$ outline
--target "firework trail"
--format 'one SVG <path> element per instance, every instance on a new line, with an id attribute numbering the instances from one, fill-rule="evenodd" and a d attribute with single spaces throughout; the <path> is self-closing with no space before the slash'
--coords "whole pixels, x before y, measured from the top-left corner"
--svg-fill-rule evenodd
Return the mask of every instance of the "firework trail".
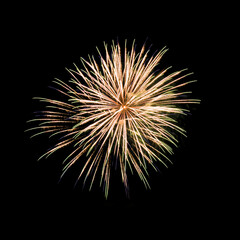
<path id="1" fill-rule="evenodd" d="M 71 166 L 77 161 L 85 161 L 77 180 L 84 175 L 84 185 L 87 178 L 91 176 L 90 190 L 98 172 L 100 173 L 100 184 L 104 189 L 106 199 L 108 195 L 111 169 L 116 165 L 120 168 L 122 181 L 125 187 L 126 193 L 128 193 L 128 182 L 127 171 L 136 172 L 146 187 L 150 188 L 147 178 L 149 165 L 156 169 L 156 163 L 161 162 L 165 167 L 170 160 L 166 156 L 173 153 L 172 147 L 177 145 L 176 132 L 185 135 L 185 131 L 177 123 L 176 116 L 185 115 L 188 110 L 181 107 L 190 104 L 199 103 L 199 100 L 187 98 L 189 91 L 182 90 L 190 83 L 195 81 L 183 81 L 190 73 L 185 73 L 186 69 L 167 74 L 169 68 L 157 71 L 156 67 L 167 50 L 166 48 L 150 56 L 144 45 L 138 54 L 135 50 L 136 47 L 134 41 L 129 52 L 126 40 L 123 52 L 119 43 L 112 43 L 111 52 L 104 43 L 104 57 L 98 49 L 98 61 L 92 56 L 88 60 L 82 59 L 82 70 L 75 65 L 75 70 L 67 70 L 71 75 L 71 80 L 67 83 L 58 79 L 53 80 L 59 92 L 67 97 L 67 101 L 56 100 L 47 98 L 35 98 L 48 104 L 47 108 L 29 122 L 38 122 L 37 126 L 26 131 L 36 131 L 31 137 L 44 133 L 51 136 L 60 135 L 57 143 L 40 158 L 47 157 L 56 151 L 72 144 L 72 150 L 64 161 L 62 177 Z"/>

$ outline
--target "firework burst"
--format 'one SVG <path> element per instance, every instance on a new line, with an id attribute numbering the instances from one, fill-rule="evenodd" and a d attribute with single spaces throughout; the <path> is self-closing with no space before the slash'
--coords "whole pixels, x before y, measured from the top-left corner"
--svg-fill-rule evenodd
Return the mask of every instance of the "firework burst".
<path id="1" fill-rule="evenodd" d="M 72 150 L 64 161 L 63 176 L 69 168 L 79 161 L 84 161 L 83 166 L 80 170 L 78 179 L 84 176 L 84 185 L 87 178 L 91 176 L 90 189 L 99 171 L 100 184 L 104 188 L 106 199 L 108 195 L 111 169 L 116 165 L 120 169 L 122 181 L 125 187 L 126 193 L 128 193 L 128 182 L 127 171 L 136 172 L 146 187 L 150 188 L 147 178 L 149 165 L 156 169 L 156 163 L 160 162 L 167 167 L 167 162 L 171 162 L 167 156 L 173 153 L 172 147 L 177 145 L 177 140 L 174 132 L 185 135 L 185 131 L 177 123 L 176 116 L 185 114 L 188 110 L 181 107 L 187 104 L 199 103 L 199 100 L 187 98 L 189 91 L 182 90 L 190 83 L 196 81 L 181 81 L 192 73 L 185 73 L 186 69 L 167 74 L 168 68 L 157 72 L 156 67 L 167 50 L 166 48 L 150 56 L 144 45 L 138 54 L 135 50 L 135 43 L 132 44 L 131 49 L 127 50 L 126 41 L 123 51 L 118 44 L 113 43 L 110 50 L 104 43 L 104 55 L 98 50 L 98 61 L 92 56 L 87 60 L 81 59 L 83 68 L 79 69 L 75 64 L 75 70 L 67 70 L 71 75 L 71 80 L 67 83 L 58 79 L 53 80 L 58 86 L 56 90 L 67 97 L 68 101 L 57 100 L 46 98 L 35 98 L 48 104 L 46 110 L 40 112 L 31 122 L 38 122 L 37 126 L 26 131 L 37 131 L 31 136 L 36 136 L 43 133 L 49 134 L 50 136 L 59 135 L 58 142 L 40 158 L 47 157 L 56 151 L 68 145 L 72 145 Z"/>

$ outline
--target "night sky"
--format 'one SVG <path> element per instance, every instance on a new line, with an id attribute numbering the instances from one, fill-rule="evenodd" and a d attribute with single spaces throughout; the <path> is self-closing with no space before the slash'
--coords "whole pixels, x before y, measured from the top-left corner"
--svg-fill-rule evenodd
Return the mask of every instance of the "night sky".
<path id="1" fill-rule="evenodd" d="M 119 172 L 112 173 L 108 200 L 105 200 L 103 190 L 95 184 L 92 191 L 88 192 L 88 185 L 82 190 L 82 181 L 73 188 L 79 169 L 73 169 L 58 183 L 62 167 L 61 163 L 66 153 L 64 150 L 38 162 L 37 159 L 54 143 L 44 136 L 29 139 L 30 133 L 23 133 L 23 154 L 16 165 L 17 173 L 14 177 L 14 183 L 11 187 L 15 206 L 18 222 L 26 215 L 26 225 L 34 228 L 37 232 L 41 232 L 45 225 L 51 227 L 51 223 L 55 223 L 63 229 L 66 225 L 65 231 L 71 231 L 70 224 L 76 232 L 88 225 L 94 230 L 97 225 L 104 232 L 113 226 L 123 234 L 125 227 L 131 228 L 132 224 L 136 224 L 138 231 L 145 228 L 148 232 L 155 231 L 161 233 L 166 226 L 180 226 L 183 232 L 188 229 L 192 229 L 196 234 L 212 228 L 212 224 L 220 215 L 216 203 L 219 198 L 222 185 L 221 175 L 217 170 L 219 162 L 214 153 L 214 138 L 213 117 L 216 110 L 213 106 L 211 93 L 216 83 L 214 76 L 217 68 L 213 60 L 217 56 L 220 44 L 217 40 L 220 33 L 220 14 L 211 15 L 215 8 L 194 4 L 190 6 L 167 6 L 155 3 L 147 6 L 125 5 L 119 2 L 107 9 L 108 6 L 81 5 L 43 6 L 32 6 L 20 19 L 15 35 L 19 40 L 19 50 L 18 61 L 21 68 L 21 82 L 23 89 L 23 122 L 22 132 L 29 127 L 25 122 L 34 117 L 33 112 L 42 109 L 38 102 L 31 99 L 36 96 L 45 97 L 55 96 L 55 92 L 47 86 L 52 86 L 51 82 L 55 77 L 67 81 L 70 76 L 64 67 L 74 68 L 73 62 L 80 66 L 80 57 L 87 58 L 88 54 L 97 55 L 96 46 L 103 50 L 103 40 L 110 45 L 112 40 L 119 40 L 122 44 L 126 38 L 131 42 L 136 38 L 136 44 L 140 47 L 145 41 L 154 50 L 159 50 L 165 46 L 170 49 L 161 60 L 164 67 L 172 65 L 174 70 L 188 68 L 190 72 L 194 72 L 192 78 L 197 79 L 197 83 L 188 86 L 193 92 L 192 97 L 201 99 L 201 104 L 192 106 L 191 114 L 186 118 L 185 127 L 188 137 L 181 138 L 180 145 L 171 159 L 175 163 L 167 169 L 160 165 L 160 172 L 150 171 L 150 178 L 151 190 L 145 190 L 144 186 L 137 176 L 130 176 L 130 199 L 126 198 Z"/>

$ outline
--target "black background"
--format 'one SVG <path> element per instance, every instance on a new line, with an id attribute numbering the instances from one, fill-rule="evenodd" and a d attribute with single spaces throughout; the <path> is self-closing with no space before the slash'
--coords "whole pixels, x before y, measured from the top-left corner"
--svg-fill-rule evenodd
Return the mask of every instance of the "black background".
<path id="1" fill-rule="evenodd" d="M 114 228 L 116 236 L 130 229 L 135 233 L 144 231 L 160 233 L 166 230 L 169 234 L 181 231 L 185 234 L 192 232 L 197 236 L 210 230 L 214 232 L 218 228 L 216 222 L 222 222 L 226 209 L 220 208 L 219 203 L 227 195 L 222 174 L 219 170 L 223 163 L 215 153 L 222 145 L 216 145 L 217 140 L 214 119 L 219 109 L 214 101 L 219 93 L 214 90 L 219 81 L 215 74 L 219 68 L 218 62 L 223 41 L 222 34 L 222 7 L 197 4 L 186 5 L 171 3 L 167 4 L 146 2 L 141 5 L 121 2 L 112 3 L 104 5 L 86 4 L 36 5 L 26 6 L 27 10 L 23 11 L 18 18 L 17 27 L 13 32 L 18 51 L 15 60 L 20 68 L 21 94 L 21 107 L 23 143 L 22 156 L 17 158 L 12 177 L 11 191 L 12 207 L 17 210 L 13 216 L 17 222 L 23 222 L 26 228 L 34 228 L 38 234 L 49 228 L 57 232 L 70 234 L 72 232 L 79 234 L 89 225 L 89 234 L 103 232 L 103 236 Z M 55 154 L 48 159 L 37 162 L 37 158 L 48 149 L 50 143 L 47 137 L 29 139 L 29 134 L 23 132 L 28 126 L 25 122 L 33 117 L 33 112 L 41 107 L 32 98 L 36 96 L 51 97 L 52 90 L 48 88 L 55 77 L 65 80 L 70 79 L 65 67 L 73 69 L 73 63 L 80 65 L 80 57 L 87 58 L 88 54 L 96 54 L 96 45 L 101 49 L 104 41 L 110 44 L 112 40 L 118 40 L 123 43 L 126 38 L 131 42 L 134 38 L 139 47 L 146 41 L 154 49 L 159 50 L 166 45 L 169 49 L 162 61 L 165 66 L 173 65 L 174 70 L 186 68 L 194 72 L 194 78 L 199 81 L 191 86 L 193 97 L 201 99 L 201 104 L 192 108 L 192 114 L 186 119 L 187 138 L 182 140 L 172 159 L 174 164 L 167 169 L 161 168 L 160 174 L 150 170 L 151 191 L 145 189 L 137 176 L 130 177 L 130 199 L 126 198 L 122 184 L 117 174 L 113 178 L 109 193 L 109 198 L 105 201 L 103 192 L 96 184 L 91 192 L 81 188 L 81 182 L 74 188 L 77 171 L 73 171 L 58 183 L 62 168 L 61 161 L 64 156 L 64 151 Z"/>

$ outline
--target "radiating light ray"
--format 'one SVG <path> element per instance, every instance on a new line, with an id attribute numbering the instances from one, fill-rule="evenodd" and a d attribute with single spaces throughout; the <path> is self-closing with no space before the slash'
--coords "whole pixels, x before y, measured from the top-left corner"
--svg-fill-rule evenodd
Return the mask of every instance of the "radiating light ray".
<path id="1" fill-rule="evenodd" d="M 129 51 L 127 47 L 127 40 L 123 51 L 118 43 L 112 43 L 110 52 L 105 42 L 103 54 L 97 47 L 98 59 L 90 56 L 88 60 L 81 58 L 82 68 L 74 64 L 75 69 L 67 69 L 71 77 L 68 83 L 57 78 L 53 81 L 57 86 L 56 90 L 63 96 L 61 100 L 46 98 L 34 98 L 48 104 L 45 111 L 36 112 L 36 118 L 29 121 L 29 123 L 39 123 L 34 127 L 30 128 L 26 131 L 36 131 L 32 136 L 34 137 L 45 133 L 52 137 L 60 136 L 59 142 L 39 158 L 48 157 L 58 150 L 68 146 L 73 148 L 63 162 L 63 171 L 61 177 L 78 161 L 83 162 L 76 182 L 85 175 L 83 185 L 91 175 L 90 189 L 100 173 L 100 184 L 103 188 L 107 199 L 110 183 L 110 176 L 114 165 L 119 166 L 122 180 L 127 194 L 129 187 L 127 173 L 129 169 L 132 173 L 136 172 L 146 188 L 150 188 L 148 181 L 148 165 L 157 170 L 157 161 L 167 167 L 171 161 L 167 155 L 173 153 L 173 146 L 177 147 L 178 143 L 175 133 L 186 136 L 185 130 L 178 124 L 177 119 L 179 115 L 185 115 L 189 110 L 183 107 L 187 104 L 197 104 L 200 100 L 188 98 L 191 92 L 185 90 L 187 85 L 197 80 L 183 81 L 193 73 L 186 73 L 187 69 L 177 71 L 167 74 L 171 67 L 159 71 L 156 67 L 160 65 L 162 57 L 168 51 L 166 47 L 150 56 L 150 49 L 146 50 L 145 44 L 137 54 L 134 40 Z"/>

